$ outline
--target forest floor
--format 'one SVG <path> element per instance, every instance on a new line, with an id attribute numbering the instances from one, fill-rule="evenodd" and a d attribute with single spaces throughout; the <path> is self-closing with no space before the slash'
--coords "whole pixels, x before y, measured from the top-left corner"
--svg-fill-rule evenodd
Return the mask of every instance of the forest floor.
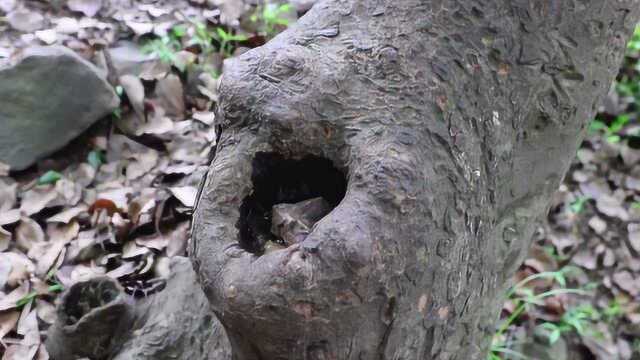
<path id="1" fill-rule="evenodd" d="M 121 108 L 60 151 L 24 171 L 11 172 L 0 164 L 0 357 L 4 360 L 48 359 L 42 342 L 55 316 L 55 299 L 61 291 L 76 281 L 102 274 L 118 279 L 130 295 L 141 297 L 163 289 L 170 257 L 185 255 L 191 212 L 199 182 L 208 165 L 216 137 L 213 108 L 217 99 L 216 90 L 224 59 L 265 43 L 302 14 L 290 5 L 249 6 L 238 0 L 188 1 L 111 1 L 107 7 L 101 0 L 35 1 L 0 0 L 0 64 L 10 61 L 16 49 L 37 45 L 64 44 L 95 63 L 111 63 L 113 84 L 122 101 Z M 492 346 L 491 359 L 640 359 L 640 130 L 638 115 L 640 100 L 640 32 L 632 42 L 614 88 L 588 130 L 588 134 L 535 237 L 530 255 L 515 276 L 514 286 L 505 297 L 505 304 Z M 106 57 L 101 48 L 111 49 Z"/>

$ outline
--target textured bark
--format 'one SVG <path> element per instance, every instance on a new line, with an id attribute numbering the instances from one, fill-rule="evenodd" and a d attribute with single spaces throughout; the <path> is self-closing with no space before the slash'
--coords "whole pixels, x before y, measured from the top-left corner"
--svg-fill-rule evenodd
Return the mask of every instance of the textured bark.
<path id="1" fill-rule="evenodd" d="M 125 293 L 116 281 L 106 276 L 75 284 L 63 295 L 58 306 L 56 323 L 48 330 L 46 346 L 52 360 L 67 360 L 87 357 L 92 360 L 112 359 L 117 360 L 230 360 L 230 347 L 223 329 L 208 308 L 207 300 L 196 282 L 195 276 L 187 259 L 177 257 L 172 259 L 171 266 L 172 275 L 167 281 L 166 290 L 137 301 Z"/>
<path id="2" fill-rule="evenodd" d="M 190 256 L 211 306 L 228 333 L 235 359 L 483 359 L 506 285 L 527 251 L 536 218 L 546 213 L 550 197 L 563 177 L 591 119 L 614 78 L 627 40 L 640 15 L 635 0 L 326 0 L 319 3 L 294 26 L 263 47 L 248 52 L 226 64 L 217 119 L 220 136 L 215 157 L 204 184 L 195 213 Z M 264 243 L 269 240 L 267 212 L 275 204 L 296 202 L 321 196 L 335 207 L 302 242 L 283 249 L 263 252 Z"/>

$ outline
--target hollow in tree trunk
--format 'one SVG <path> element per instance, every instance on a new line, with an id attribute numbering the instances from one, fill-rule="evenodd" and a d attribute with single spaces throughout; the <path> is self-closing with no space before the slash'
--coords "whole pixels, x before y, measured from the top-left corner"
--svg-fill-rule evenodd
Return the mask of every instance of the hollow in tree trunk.
<path id="1" fill-rule="evenodd" d="M 319 3 L 294 26 L 263 47 L 248 52 L 226 64 L 217 119 L 219 143 L 195 210 L 190 256 L 210 304 L 228 334 L 235 360 L 279 359 L 484 359 L 506 285 L 527 251 L 536 219 L 546 213 L 552 193 L 557 189 L 594 114 L 614 78 L 628 38 L 638 18 L 640 5 L 630 0 L 326 0 Z M 294 243 L 265 250 L 266 245 L 278 240 L 271 229 L 273 205 L 298 202 L 322 196 L 332 210 Z"/>

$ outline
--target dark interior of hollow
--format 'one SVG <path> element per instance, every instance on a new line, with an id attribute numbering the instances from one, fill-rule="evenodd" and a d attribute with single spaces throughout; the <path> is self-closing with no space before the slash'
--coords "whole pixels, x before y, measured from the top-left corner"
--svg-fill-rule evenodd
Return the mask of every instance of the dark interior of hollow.
<path id="1" fill-rule="evenodd" d="M 323 197 L 332 207 L 336 207 L 344 197 L 346 190 L 346 179 L 344 173 L 337 169 L 330 160 L 315 156 L 307 156 L 298 160 L 285 158 L 281 154 L 260 152 L 256 154 L 252 164 L 253 168 L 252 173 L 253 192 L 243 200 L 240 210 L 240 218 L 237 225 L 239 229 L 240 237 L 239 241 L 242 248 L 253 253 L 260 253 L 266 241 L 276 241 L 275 236 L 271 234 L 271 212 L 273 205 L 284 203 L 295 203 L 317 197 Z"/>

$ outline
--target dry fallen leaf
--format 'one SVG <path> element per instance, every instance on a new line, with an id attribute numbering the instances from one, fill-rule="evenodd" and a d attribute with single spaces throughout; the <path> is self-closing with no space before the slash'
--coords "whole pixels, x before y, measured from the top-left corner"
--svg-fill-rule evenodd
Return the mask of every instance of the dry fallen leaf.
<path id="1" fill-rule="evenodd" d="M 145 121 L 145 110 L 144 106 L 145 92 L 143 84 L 139 77 L 132 75 L 124 75 L 119 78 L 119 82 L 127 96 L 128 99 L 136 114 L 141 121 Z"/>
<path id="2" fill-rule="evenodd" d="M 93 17 L 99 12 L 102 7 L 102 0 L 68 0 L 67 5 L 70 10 L 80 12 L 89 17 Z"/>
<path id="3" fill-rule="evenodd" d="M 169 188 L 170 192 L 183 204 L 188 207 L 194 207 L 198 189 L 193 186 L 184 186 L 182 187 L 173 187 Z"/>
<path id="4" fill-rule="evenodd" d="M 0 252 L 2 252 L 8 249 L 12 238 L 12 234 L 1 226 L 0 227 Z"/>
<path id="5" fill-rule="evenodd" d="M 28 279 L 30 275 L 35 271 L 35 266 L 31 260 L 28 257 L 21 253 L 13 252 L 4 252 L 0 254 L 0 262 L 6 262 L 11 264 L 11 270 L 8 277 L 6 281 L 8 286 L 13 287 L 18 285 L 24 280 Z"/>
<path id="6" fill-rule="evenodd" d="M 14 207 L 17 199 L 17 188 L 18 184 L 9 180 L 10 179 L 4 179 L 0 178 L 0 212 L 8 210 Z"/>
<path id="7" fill-rule="evenodd" d="M 20 220 L 20 210 L 18 209 L 11 209 L 13 210 L 1 211 L 0 212 L 0 226 L 14 223 Z"/>
<path id="8" fill-rule="evenodd" d="M 48 324 L 54 324 L 56 316 L 56 311 L 55 306 L 48 302 L 44 300 L 37 298 L 36 301 L 36 310 L 38 317 L 43 321 Z"/>
<path id="9" fill-rule="evenodd" d="M 623 290 L 633 296 L 637 296 L 640 292 L 640 279 L 636 279 L 631 272 L 627 271 L 621 271 L 613 274 L 613 282 Z"/>
<path id="10" fill-rule="evenodd" d="M 43 42 L 48 45 L 53 45 L 51 44 L 57 43 L 56 42 L 58 38 L 57 33 L 55 29 L 47 29 L 45 30 L 40 30 L 35 32 L 35 36 Z"/>
<path id="11" fill-rule="evenodd" d="M 58 193 L 53 185 L 44 185 L 42 186 L 38 186 L 23 193 L 20 209 L 22 213 L 28 216 L 39 212 L 50 204 L 58 197 Z"/>
<path id="12" fill-rule="evenodd" d="M 68 223 L 79 215 L 83 213 L 88 212 L 88 208 L 85 204 L 80 204 L 80 205 L 67 209 L 55 215 L 54 215 L 47 219 L 47 222 L 55 222 Z"/>
<path id="13" fill-rule="evenodd" d="M 24 319 L 24 321 L 19 321 L 17 332 L 24 336 L 20 344 L 23 348 L 27 349 L 24 359 L 29 360 L 33 359 L 36 354 L 41 343 L 36 311 L 32 310 Z"/>
<path id="14" fill-rule="evenodd" d="M 45 242 L 45 235 L 43 230 L 39 224 L 32 219 L 27 217 L 23 217 L 15 232 L 16 242 L 17 246 L 21 249 L 28 252 L 34 245 Z"/>
<path id="15" fill-rule="evenodd" d="M 178 256 L 184 256 L 186 251 L 187 244 L 189 236 L 190 223 L 188 220 L 177 225 L 173 231 L 166 235 L 169 239 L 166 252 L 169 257 Z"/>
<path id="16" fill-rule="evenodd" d="M 604 214 L 608 216 L 618 218 L 624 221 L 627 221 L 629 217 L 627 211 L 622 205 L 620 200 L 612 196 L 602 194 L 596 201 L 596 206 L 599 211 Z"/>
<path id="17" fill-rule="evenodd" d="M 14 329 L 17 323 L 20 316 L 20 311 L 6 311 L 4 312 L 0 312 L 0 345 L 2 345 L 2 340 L 8 333 Z"/>
<path id="18" fill-rule="evenodd" d="M 17 302 L 29 293 L 29 282 L 23 281 L 21 285 L 2 298 L 0 298 L 0 311 L 3 311 L 13 309 L 17 307 Z"/>
<path id="19" fill-rule="evenodd" d="M 33 32 L 40 29 L 44 26 L 44 17 L 39 12 L 31 11 L 25 8 L 21 8 L 10 12 L 7 14 L 6 19 L 11 27 L 18 31 L 23 32 Z"/>
<path id="20" fill-rule="evenodd" d="M 181 80 L 176 74 L 171 74 L 166 77 L 159 80 L 155 89 L 157 103 L 166 111 L 166 114 L 174 119 L 180 120 L 184 118 L 185 109 L 184 98 L 184 92 Z"/>
<path id="21" fill-rule="evenodd" d="M 192 115 L 193 119 L 197 120 L 209 126 L 212 126 L 214 122 L 215 118 L 215 116 L 214 112 L 208 111 L 204 111 L 206 112 L 196 112 Z"/>

